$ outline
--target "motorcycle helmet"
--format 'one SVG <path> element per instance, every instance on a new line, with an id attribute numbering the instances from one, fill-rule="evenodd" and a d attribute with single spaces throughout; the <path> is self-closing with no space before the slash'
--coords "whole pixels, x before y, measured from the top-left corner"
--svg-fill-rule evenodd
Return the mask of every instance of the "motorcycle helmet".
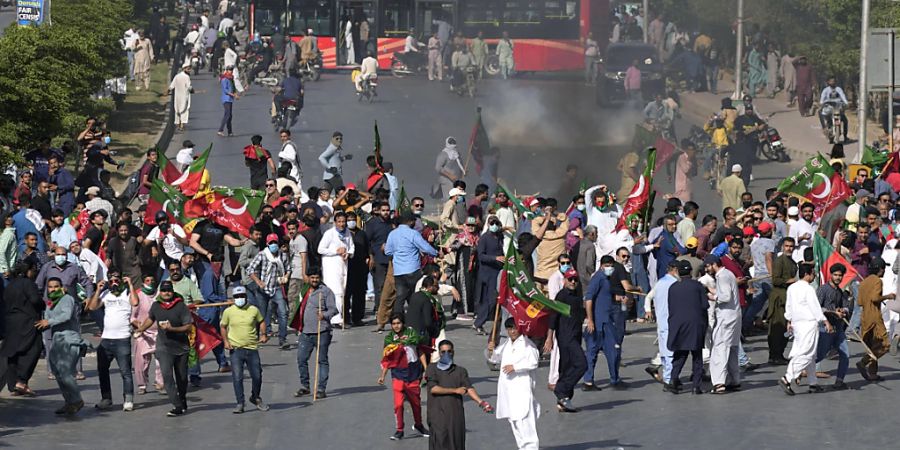
<path id="1" fill-rule="evenodd" d="M 220 31 L 220 32 L 217 33 L 217 37 L 220 38 L 225 38 L 226 36 L 226 34 L 225 33 Z"/>

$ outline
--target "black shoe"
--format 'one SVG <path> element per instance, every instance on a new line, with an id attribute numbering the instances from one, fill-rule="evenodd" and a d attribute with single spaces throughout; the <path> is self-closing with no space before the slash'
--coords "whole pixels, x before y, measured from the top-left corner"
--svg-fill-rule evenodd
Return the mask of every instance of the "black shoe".
<path id="1" fill-rule="evenodd" d="M 619 382 L 612 384 L 611 385 L 612 388 L 616 390 L 624 390 L 628 388 L 629 387 L 627 383 L 623 381 L 619 381 Z"/>
<path id="2" fill-rule="evenodd" d="M 316 395 L 317 400 L 318 399 L 322 399 L 327 398 L 325 391 L 318 391 Z"/>
<path id="3" fill-rule="evenodd" d="M 823 387 L 816 385 L 810 385 L 808 389 L 808 393 L 812 394 L 825 392 L 825 390 Z"/>
<path id="4" fill-rule="evenodd" d="M 651 366 L 649 366 L 644 369 L 646 373 L 652 377 L 655 381 L 662 383 L 664 383 L 663 379 L 662 378 L 659 374 L 659 372 L 658 368 L 655 368 Z"/>
<path id="5" fill-rule="evenodd" d="M 783 366 L 788 364 L 789 360 L 782 358 L 771 358 L 767 361 L 769 365 L 778 366 Z"/>
<path id="6" fill-rule="evenodd" d="M 169 417 L 174 417 L 181 416 L 185 414 L 185 410 L 180 408 L 174 408 L 165 414 Z"/>
<path id="7" fill-rule="evenodd" d="M 591 383 L 584 383 L 582 386 L 582 390 L 586 392 L 589 391 L 598 391 L 602 389 L 600 388 L 595 385 Z"/>
<path id="8" fill-rule="evenodd" d="M 403 431 L 396 431 L 390 438 L 390 440 L 399 440 L 403 439 L 404 435 Z"/>
<path id="9" fill-rule="evenodd" d="M 676 387 L 673 385 L 668 383 L 664 383 L 662 388 L 663 392 L 668 392 L 676 395 L 680 394 L 680 390 Z"/>
<path id="10" fill-rule="evenodd" d="M 302 387 L 296 391 L 293 395 L 295 396 L 293 397 L 299 397 L 310 394 L 310 389 L 306 387 Z"/>
<path id="11" fill-rule="evenodd" d="M 749 363 L 744 366 L 740 367 L 743 372 L 752 372 L 759 368 L 761 364 L 757 364 Z"/>
<path id="12" fill-rule="evenodd" d="M 778 384 L 787 395 L 791 396 L 795 395 L 790 383 L 786 378 L 783 377 L 778 380 Z"/>
<path id="13" fill-rule="evenodd" d="M 739 384 L 735 384 L 731 385 L 726 385 L 724 389 L 728 392 L 736 392 L 741 390 L 741 385 Z"/>
<path id="14" fill-rule="evenodd" d="M 578 412 L 578 409 L 573 406 L 569 398 L 562 398 L 564 399 L 559 399 L 557 403 L 557 407 L 560 412 L 573 413 Z"/>
<path id="15" fill-rule="evenodd" d="M 841 380 L 836 380 L 832 387 L 832 390 L 837 391 L 847 390 L 849 389 L 848 385 Z"/>
<path id="16" fill-rule="evenodd" d="M 289 350 L 291 349 L 291 345 L 289 343 L 285 342 L 284 342 L 280 344 L 280 349 L 283 350 Z"/>
<path id="17" fill-rule="evenodd" d="M 422 424 L 418 424 L 413 426 L 413 429 L 424 437 L 430 437 L 430 433 Z"/>
<path id="18" fill-rule="evenodd" d="M 870 380 L 870 376 L 867 369 L 864 364 L 860 361 L 858 362 L 857 362 L 856 366 L 860 373 L 862 377 L 866 380 Z"/>
<path id="19" fill-rule="evenodd" d="M 703 394 L 703 390 L 699 387 L 694 387 L 692 390 L 692 395 L 699 395 Z"/>

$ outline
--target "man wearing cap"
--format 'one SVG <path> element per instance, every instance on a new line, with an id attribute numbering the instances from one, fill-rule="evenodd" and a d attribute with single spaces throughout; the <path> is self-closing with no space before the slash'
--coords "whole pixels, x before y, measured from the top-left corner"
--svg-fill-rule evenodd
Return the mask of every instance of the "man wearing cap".
<path id="1" fill-rule="evenodd" d="M 740 310 L 737 279 L 733 273 L 725 268 L 718 256 L 709 255 L 704 261 L 708 273 L 716 278 L 715 294 L 710 294 L 710 299 L 715 301 L 715 323 L 712 336 L 712 349 L 710 359 L 710 372 L 713 384 L 712 394 L 723 394 L 728 390 L 734 390 L 740 388 L 741 378 L 738 357 L 741 331 Z"/>
<path id="2" fill-rule="evenodd" d="M 141 323 L 133 321 L 134 333 L 135 337 L 155 324 L 158 328 L 156 351 L 155 355 L 161 367 L 165 388 L 173 408 L 166 414 L 170 417 L 182 416 L 187 410 L 186 396 L 188 381 L 188 363 L 190 347 L 189 335 L 193 326 L 193 321 L 189 310 L 180 295 L 176 294 L 172 282 L 167 280 L 161 283 L 157 300 L 151 307 L 147 318 Z"/>
<path id="3" fill-rule="evenodd" d="M 865 214 L 866 206 L 872 194 L 867 189 L 858 189 L 855 194 L 855 202 L 848 207 L 845 215 L 845 219 L 848 224 L 847 229 L 853 232 L 857 232 L 857 224 L 865 220 Z"/>
<path id="4" fill-rule="evenodd" d="M 758 227 L 758 236 L 750 245 L 750 252 L 753 264 L 754 272 L 753 276 L 758 280 L 751 283 L 753 293 L 748 306 L 743 312 L 742 329 L 745 335 L 749 335 L 756 317 L 766 304 L 772 289 L 771 275 L 773 271 L 776 244 L 771 237 L 774 229 L 773 223 L 767 222 L 761 222 Z"/>
<path id="5" fill-rule="evenodd" d="M 706 289 L 698 281 L 691 279 L 690 272 L 692 268 L 684 261 L 680 261 L 677 270 L 679 279 L 670 286 L 667 295 L 668 305 L 667 338 L 664 342 L 660 337 L 660 352 L 664 345 L 673 355 L 671 375 L 667 392 L 680 393 L 680 374 L 689 354 L 692 358 L 692 394 L 702 394 L 701 385 L 703 370 L 702 352 L 708 325 L 708 309 L 710 303 L 707 298 Z M 659 324 L 663 323 L 661 318 Z"/>
<path id="6" fill-rule="evenodd" d="M 691 272 L 690 274 L 691 278 L 696 279 L 700 277 L 704 269 L 703 262 L 700 258 L 697 257 L 697 253 L 699 241 L 696 237 L 691 237 L 687 239 L 685 246 L 686 253 L 675 259 L 678 261 L 685 261 L 689 263 L 691 267 Z"/>
<path id="7" fill-rule="evenodd" d="M 270 408 L 262 400 L 260 396 L 262 381 L 262 371 L 257 344 L 267 342 L 266 327 L 261 313 L 256 307 L 248 303 L 246 289 L 240 285 L 233 289 L 234 305 L 225 309 L 220 320 L 220 329 L 225 348 L 230 352 L 233 385 L 237 404 L 232 413 L 239 414 L 244 411 L 244 391 L 243 382 L 244 365 L 248 369 L 252 382 L 250 402 L 262 411 L 266 411 Z"/>
<path id="8" fill-rule="evenodd" d="M 455 205 L 459 202 L 464 202 L 466 194 L 465 190 L 454 186 L 448 193 L 448 200 L 444 203 L 440 219 L 441 226 L 445 230 L 458 230 L 460 227 L 462 219 L 458 214 L 458 210 Z"/>
<path id="9" fill-rule="evenodd" d="M 175 159 L 178 164 L 178 169 L 183 172 L 194 160 L 194 155 L 193 153 L 195 145 L 191 140 L 184 140 L 182 146 L 182 148 L 178 151 Z"/>
<path id="10" fill-rule="evenodd" d="M 107 200 L 100 196 L 100 188 L 96 186 L 91 186 L 85 190 L 85 194 L 88 200 L 85 203 L 85 209 L 92 212 L 103 210 L 106 212 L 106 225 L 111 226 L 112 224 L 110 217 L 112 216 L 115 210 L 112 204 Z"/>
<path id="11" fill-rule="evenodd" d="M 741 196 L 746 190 L 745 182 L 742 177 L 742 173 L 743 169 L 741 164 L 733 164 L 731 168 L 731 174 L 720 181 L 718 191 L 722 197 L 722 205 L 723 209 L 730 207 L 736 209 L 741 207 Z"/>
<path id="12" fill-rule="evenodd" d="M 585 311 L 582 297 L 578 293 L 579 275 L 574 269 L 570 268 L 562 274 L 564 281 L 563 288 L 553 297 L 557 301 L 569 305 L 570 309 L 570 316 L 554 314 L 550 322 L 550 336 L 545 340 L 544 351 L 552 350 L 555 341 L 559 355 L 558 379 L 555 384 L 554 393 L 558 399 L 557 408 L 563 412 L 578 412 L 571 403 L 575 387 L 579 379 L 584 375 L 587 365 L 584 353 L 581 346 L 582 334 L 582 328 L 585 317 Z"/>
<path id="13" fill-rule="evenodd" d="M 283 350 L 289 350 L 291 345 L 287 343 L 287 305 L 283 295 L 282 288 L 288 281 L 287 269 L 291 267 L 287 252 L 280 252 L 280 240 L 276 234 L 271 233 L 266 236 L 266 247 L 260 251 L 245 269 L 251 279 L 258 287 L 259 303 L 263 317 L 268 319 L 268 312 L 269 302 L 274 302 L 277 310 L 279 325 L 279 346 Z"/>
<path id="14" fill-rule="evenodd" d="M 193 92 L 190 75 L 191 66 L 189 62 L 183 65 L 182 70 L 172 80 L 166 92 L 167 97 L 170 92 L 174 91 L 173 101 L 175 113 L 173 118 L 174 124 L 178 127 L 178 131 L 184 131 L 184 127 L 188 122 L 191 103 L 191 95 Z"/>

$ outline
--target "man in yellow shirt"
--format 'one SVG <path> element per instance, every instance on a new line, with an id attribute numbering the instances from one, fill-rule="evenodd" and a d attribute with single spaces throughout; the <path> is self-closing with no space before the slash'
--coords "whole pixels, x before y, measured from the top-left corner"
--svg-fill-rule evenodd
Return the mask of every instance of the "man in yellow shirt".
<path id="1" fill-rule="evenodd" d="M 742 168 L 740 164 L 734 164 L 731 169 L 731 175 L 721 180 L 718 191 L 722 197 L 722 206 L 723 210 L 730 207 L 736 209 L 741 208 L 741 195 L 747 190 L 741 176 Z"/>
<path id="2" fill-rule="evenodd" d="M 233 385 L 237 403 L 233 413 L 239 414 L 244 412 L 244 397 L 243 378 L 244 366 L 246 365 L 252 381 L 252 387 L 250 401 L 261 411 L 269 411 L 269 406 L 264 403 L 260 397 L 262 378 L 261 364 L 258 351 L 258 343 L 265 343 L 267 339 L 265 322 L 261 313 L 255 306 L 248 304 L 246 291 L 244 287 L 238 286 L 233 289 L 234 304 L 225 310 L 220 321 L 221 334 L 224 340 L 224 347 L 230 351 Z"/>

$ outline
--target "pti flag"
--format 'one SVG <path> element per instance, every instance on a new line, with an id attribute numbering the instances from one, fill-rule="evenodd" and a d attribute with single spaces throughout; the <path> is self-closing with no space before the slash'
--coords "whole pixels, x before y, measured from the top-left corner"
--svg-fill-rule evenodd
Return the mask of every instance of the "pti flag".
<path id="1" fill-rule="evenodd" d="M 401 183 L 400 191 L 397 202 L 396 211 L 397 216 L 401 216 L 407 213 L 412 214 L 411 202 L 406 193 L 403 183 Z"/>
<path id="2" fill-rule="evenodd" d="M 197 193 L 212 147 L 211 143 L 205 151 L 181 172 L 176 165 L 165 157 L 164 152 L 159 151 L 159 163 L 161 170 L 161 176 L 165 182 L 175 187 L 180 189 L 183 194 L 187 196 L 192 196 Z"/>
<path id="3" fill-rule="evenodd" d="M 164 211 L 170 217 L 168 221 L 183 224 L 188 221 L 184 213 L 184 207 L 187 199 L 175 188 L 160 179 L 153 180 L 144 217 L 144 223 L 152 225 L 156 224 L 155 215 L 160 211 Z"/>
<path id="4" fill-rule="evenodd" d="M 836 172 L 822 155 L 819 154 L 807 161 L 801 169 L 781 182 L 776 189 L 780 192 L 794 194 L 805 198 L 815 206 L 814 217 L 817 220 L 851 195 L 851 189 L 842 176 Z"/>
<path id="5" fill-rule="evenodd" d="M 648 149 L 647 162 L 643 173 L 639 176 L 638 181 L 632 189 L 624 204 L 623 210 L 618 220 L 616 227 L 616 231 L 623 229 L 627 229 L 629 224 L 634 220 L 641 220 L 645 215 L 651 203 L 651 194 L 654 169 L 656 165 L 657 149 L 652 147 Z"/>
<path id="6" fill-rule="evenodd" d="M 500 305 L 505 307 L 515 321 L 518 329 L 524 334 L 530 336 L 545 336 L 548 328 L 548 321 L 551 313 L 556 312 L 567 316 L 570 315 L 570 308 L 567 304 L 550 299 L 541 291 L 537 289 L 533 281 L 527 275 L 523 262 L 519 260 L 518 255 L 511 241 L 506 254 L 506 261 L 500 276 L 498 291 L 498 301 Z"/>
<path id="7" fill-rule="evenodd" d="M 222 343 L 222 338 L 214 326 L 203 320 L 192 311 L 193 324 L 189 336 L 190 345 L 189 362 L 189 366 L 194 366 L 210 351 Z"/>
<path id="8" fill-rule="evenodd" d="M 190 218 L 206 218 L 233 231 L 237 232 L 243 236 L 250 236 L 249 228 L 255 223 L 255 219 L 262 206 L 264 198 L 264 192 L 243 188 L 237 188 L 215 187 L 206 194 L 187 201 L 184 205 L 184 213 Z"/>
<path id="9" fill-rule="evenodd" d="M 816 232 L 813 242 L 813 250 L 815 263 L 820 272 L 820 280 L 824 285 L 830 278 L 830 270 L 832 266 L 838 263 L 842 264 L 846 269 L 840 284 L 842 289 L 855 279 L 859 274 L 848 261 L 844 258 L 822 237 Z"/>
<path id="10" fill-rule="evenodd" d="M 482 120 L 481 107 L 477 107 L 477 111 L 476 122 L 471 133 L 469 145 L 470 150 L 470 154 L 475 161 L 476 165 L 476 170 L 480 175 L 482 168 L 484 154 L 490 150 L 490 141 Z"/>
<path id="11" fill-rule="evenodd" d="M 534 219 L 534 214 L 523 204 L 519 198 L 515 196 L 506 188 L 501 184 L 498 183 L 498 187 L 500 191 L 504 193 L 517 210 L 519 215 L 524 217 L 528 220 Z"/>

